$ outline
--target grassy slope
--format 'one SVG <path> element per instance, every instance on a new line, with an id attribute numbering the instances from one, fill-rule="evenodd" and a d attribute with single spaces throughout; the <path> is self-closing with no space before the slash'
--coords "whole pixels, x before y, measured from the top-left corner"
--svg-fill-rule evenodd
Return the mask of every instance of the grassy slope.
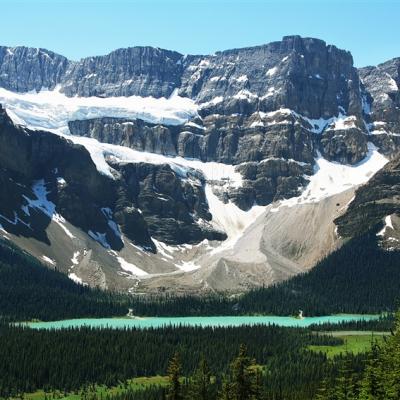
<path id="1" fill-rule="evenodd" d="M 99 396 L 101 395 L 122 393 L 129 389 L 140 391 L 152 386 L 166 386 L 168 382 L 168 378 L 163 376 L 154 376 L 152 377 L 140 377 L 128 380 L 126 384 L 122 384 L 114 387 L 108 388 L 102 385 L 97 385 L 92 389 L 88 389 L 88 393 L 95 393 Z M 71 400 L 80 400 L 85 397 L 82 392 L 69 393 L 65 394 L 57 390 L 54 397 L 58 399 Z M 42 400 L 46 398 L 46 394 L 43 390 L 39 390 L 33 393 L 24 393 L 24 400 Z M 53 398 L 53 393 L 47 393 L 47 398 Z"/>
<path id="2" fill-rule="evenodd" d="M 343 339 L 344 343 L 342 345 L 328 346 L 318 346 L 312 345 L 307 348 L 313 351 L 325 353 L 328 357 L 328 358 L 332 358 L 337 355 L 346 353 L 346 351 L 356 354 L 368 351 L 371 346 L 371 342 L 374 340 L 381 342 L 384 336 L 388 334 L 387 332 L 361 332 L 341 331 L 343 332 L 337 331 L 339 332 L 334 332 L 334 336 Z"/>

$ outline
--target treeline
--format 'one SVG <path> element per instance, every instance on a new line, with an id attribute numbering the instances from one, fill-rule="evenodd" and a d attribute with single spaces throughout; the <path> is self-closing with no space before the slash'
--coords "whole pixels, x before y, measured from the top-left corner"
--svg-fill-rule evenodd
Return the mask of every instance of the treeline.
<path id="1" fill-rule="evenodd" d="M 92 384 L 104 384 L 110 387 L 135 377 L 164 375 L 168 367 L 168 362 L 177 351 L 181 356 L 181 375 L 188 377 L 194 373 L 203 354 L 214 377 L 215 375 L 220 383 L 229 366 L 230 361 L 235 357 L 241 344 L 246 344 L 248 351 L 248 355 L 266 368 L 265 381 L 266 391 L 274 398 L 280 394 L 285 398 L 298 399 L 309 399 L 319 386 L 322 379 L 327 376 L 335 375 L 335 366 L 327 362 L 325 355 L 307 350 L 308 345 L 322 345 L 343 344 L 341 339 L 313 334 L 305 329 L 257 326 L 234 328 L 193 328 L 185 327 L 141 330 L 77 329 L 42 331 L 4 324 L 0 328 L 0 397 L 17 396 L 21 393 L 43 389 L 50 393 L 55 390 L 70 392 Z M 358 368 L 361 361 L 354 357 L 354 368 Z"/>
<path id="2" fill-rule="evenodd" d="M 362 320 L 344 321 L 336 323 L 310 324 L 309 329 L 315 331 L 349 331 L 353 330 L 358 331 L 370 331 L 379 332 L 390 331 L 394 325 L 395 315 L 391 313 L 390 314 L 384 315 L 377 319 L 369 320 Z"/>

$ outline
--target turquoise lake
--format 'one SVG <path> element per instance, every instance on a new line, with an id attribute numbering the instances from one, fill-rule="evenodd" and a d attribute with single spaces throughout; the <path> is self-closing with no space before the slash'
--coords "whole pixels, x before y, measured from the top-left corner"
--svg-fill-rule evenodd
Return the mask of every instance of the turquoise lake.
<path id="1" fill-rule="evenodd" d="M 307 327 L 312 324 L 333 323 L 362 320 L 371 320 L 378 319 L 380 315 L 356 315 L 345 314 L 338 315 L 315 317 L 307 317 L 303 319 L 297 319 L 293 317 L 275 316 L 231 316 L 209 317 L 168 317 L 135 319 L 125 318 L 80 319 L 76 319 L 46 322 L 40 322 L 24 323 L 23 325 L 36 329 L 57 329 L 82 327 L 105 328 L 119 329 L 130 328 L 156 328 L 168 326 L 194 326 L 211 327 L 232 326 L 255 325 L 266 325 L 273 324 L 286 327 Z"/>

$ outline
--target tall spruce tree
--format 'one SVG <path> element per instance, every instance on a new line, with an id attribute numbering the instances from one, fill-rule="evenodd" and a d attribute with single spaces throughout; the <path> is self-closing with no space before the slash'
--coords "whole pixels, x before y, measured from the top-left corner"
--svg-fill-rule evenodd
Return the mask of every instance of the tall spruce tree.
<path id="1" fill-rule="evenodd" d="M 380 348 L 376 342 L 373 342 L 372 344 L 370 353 L 368 354 L 368 358 L 366 362 L 366 367 L 364 377 L 361 383 L 361 388 L 359 398 L 361 400 L 385 400 L 385 396 L 382 379 L 382 367 L 380 357 Z"/>
<path id="2" fill-rule="evenodd" d="M 261 377 L 260 375 L 254 359 L 250 358 L 247 354 L 247 350 L 246 346 L 242 344 L 240 347 L 238 356 L 232 361 L 230 368 L 230 373 L 227 378 L 228 379 L 224 384 L 221 393 L 220 399 L 227 400 L 261 400 L 261 388 L 260 383 Z"/>
<path id="3" fill-rule="evenodd" d="M 354 372 L 352 368 L 350 363 L 351 355 L 348 353 L 346 353 L 346 357 L 342 362 L 339 369 L 339 376 L 336 380 L 334 395 L 335 400 L 356 400 L 355 392 L 355 388 L 353 379 L 354 377 Z"/>
<path id="4" fill-rule="evenodd" d="M 167 370 L 169 383 L 167 395 L 167 400 L 183 400 L 181 381 L 180 383 L 181 373 L 181 368 L 182 370 L 179 354 L 175 353 L 171 360 L 170 359 L 169 365 Z"/>
<path id="5" fill-rule="evenodd" d="M 205 358 L 203 354 L 200 359 L 199 364 L 191 380 L 189 390 L 189 396 L 190 400 L 211 400 L 214 396 L 214 386 L 211 381 L 211 371 Z"/>

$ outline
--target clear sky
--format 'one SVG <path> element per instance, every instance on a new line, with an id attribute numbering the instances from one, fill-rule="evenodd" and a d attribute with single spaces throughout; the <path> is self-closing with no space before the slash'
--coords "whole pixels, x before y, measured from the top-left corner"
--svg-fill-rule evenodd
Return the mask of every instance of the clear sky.
<path id="1" fill-rule="evenodd" d="M 316 37 L 352 52 L 356 66 L 373 65 L 394 57 L 400 57 L 400 0 L 212 0 L 37 0 L 0 0 L 0 44 L 11 46 L 22 45 L 47 48 L 75 60 L 85 56 L 106 54 L 116 48 L 140 45 L 151 45 L 192 54 L 204 54 L 231 48 L 249 46 L 280 40 L 285 35 L 298 34 L 302 36 Z"/>

